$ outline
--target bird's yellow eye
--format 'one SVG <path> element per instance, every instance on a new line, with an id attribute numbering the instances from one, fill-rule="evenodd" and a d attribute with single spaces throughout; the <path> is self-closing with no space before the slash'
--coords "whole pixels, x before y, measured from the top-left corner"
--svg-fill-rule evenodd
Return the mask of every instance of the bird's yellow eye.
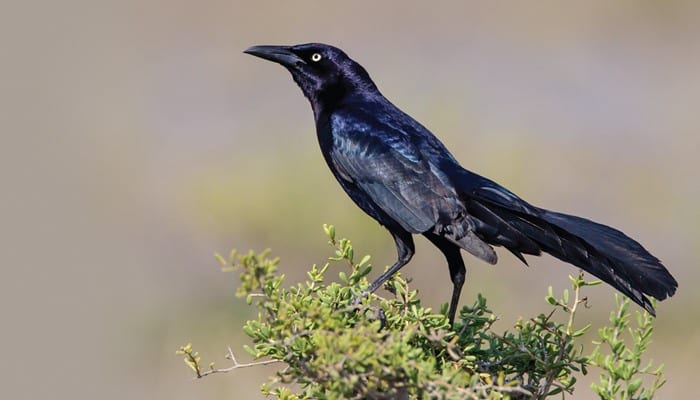
<path id="1" fill-rule="evenodd" d="M 322 57 L 320 53 L 314 53 L 313 55 L 312 53 L 311 59 L 313 62 L 317 62 L 321 60 Z"/>

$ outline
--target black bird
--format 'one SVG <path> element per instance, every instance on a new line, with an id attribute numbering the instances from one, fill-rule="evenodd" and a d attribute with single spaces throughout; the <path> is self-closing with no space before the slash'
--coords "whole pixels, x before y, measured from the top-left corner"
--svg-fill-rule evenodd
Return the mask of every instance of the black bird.
<path id="1" fill-rule="evenodd" d="M 466 272 L 460 248 L 491 264 L 496 264 L 497 256 L 492 246 L 503 246 L 526 264 L 525 255 L 539 255 L 544 252 L 587 271 L 615 288 L 654 315 L 654 310 L 646 295 L 662 300 L 674 294 L 678 284 L 665 267 L 637 242 L 618 230 L 583 218 L 551 211 L 533 206 L 495 182 L 464 169 L 437 138 L 426 128 L 398 108 L 382 95 L 364 68 L 339 49 L 326 44 L 311 43 L 292 46 L 252 46 L 244 52 L 277 63 L 287 69 L 310 102 L 314 115 L 318 139 L 325 161 L 342 188 L 359 207 L 387 229 L 394 239 L 398 253 L 398 260 L 370 285 L 369 292 L 374 291 L 411 259 L 414 253 L 413 234 L 422 234 L 443 253 L 448 263 L 453 289 L 448 316 L 453 323 Z"/>

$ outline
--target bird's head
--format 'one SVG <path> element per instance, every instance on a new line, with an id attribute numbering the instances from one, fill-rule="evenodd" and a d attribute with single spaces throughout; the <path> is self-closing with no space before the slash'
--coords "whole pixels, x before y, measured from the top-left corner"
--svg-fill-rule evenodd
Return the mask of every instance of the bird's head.
<path id="1" fill-rule="evenodd" d="M 280 64 L 288 70 L 305 95 L 309 99 L 316 114 L 325 109 L 331 108 L 349 97 L 355 96 L 370 97 L 378 95 L 378 91 L 365 69 L 346 55 L 343 51 L 330 45 L 315 43 L 309 43 L 291 46 L 255 46 L 248 48 L 243 52 Z"/>

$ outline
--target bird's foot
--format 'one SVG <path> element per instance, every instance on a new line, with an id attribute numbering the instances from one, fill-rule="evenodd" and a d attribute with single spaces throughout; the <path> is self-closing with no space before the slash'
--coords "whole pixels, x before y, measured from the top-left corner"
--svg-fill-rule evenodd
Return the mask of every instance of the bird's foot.
<path id="1" fill-rule="evenodd" d="M 356 306 L 360 304 L 364 298 L 368 297 L 368 296 L 372 293 L 364 289 L 361 294 L 353 299 L 352 304 L 352 305 Z"/>
<path id="2" fill-rule="evenodd" d="M 376 315 L 376 319 L 380 320 L 380 326 L 378 330 L 379 332 L 387 326 L 387 322 L 386 315 L 383 309 L 377 308 L 373 311 Z M 355 311 L 360 311 L 360 305 L 361 301 L 371 295 L 371 292 L 365 289 L 360 295 L 354 298 L 351 304 L 355 307 Z M 364 310 L 371 310 L 375 307 L 368 307 Z"/>

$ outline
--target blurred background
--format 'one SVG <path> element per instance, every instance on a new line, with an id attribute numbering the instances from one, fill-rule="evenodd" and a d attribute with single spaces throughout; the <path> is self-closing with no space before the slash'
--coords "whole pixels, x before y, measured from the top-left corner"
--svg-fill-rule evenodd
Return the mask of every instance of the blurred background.
<path id="1" fill-rule="evenodd" d="M 221 273 L 212 253 L 272 247 L 291 283 L 303 278 L 307 268 L 331 255 L 321 225 L 330 222 L 380 269 L 394 261 L 394 247 L 388 234 L 350 202 L 327 170 L 317 146 L 310 107 L 285 69 L 241 53 L 249 45 L 321 41 L 339 46 L 366 67 L 385 95 L 439 136 L 465 167 L 494 179 L 536 205 L 589 217 L 625 230 L 663 260 L 680 282 L 679 294 L 658 306 L 655 343 L 648 354 L 666 365 L 668 381 L 659 398 L 676 398 L 696 391 L 695 366 L 700 349 L 699 295 L 692 284 L 698 279 L 700 232 L 698 161 L 700 117 L 700 3 L 692 1 L 486 2 L 354 2 L 118 1 L 12 2 L 0 4 L 0 197 L 2 354 L 0 377 L 4 398 L 103 399 L 234 399 L 261 398 L 257 388 L 276 367 L 252 368 L 196 381 L 174 350 L 191 340 L 205 359 L 223 367 L 227 344 L 246 361 L 240 327 L 252 312 L 234 295 L 238 276 Z M 469 273 L 461 303 L 469 303 L 482 291 L 503 320 L 495 327 L 505 331 L 518 316 L 530 317 L 546 308 L 543 299 L 550 284 L 560 293 L 576 270 L 549 257 L 531 260 L 529 269 L 500 249 L 501 261 L 494 268 L 467 256 Z M 420 238 L 416 256 L 403 273 L 413 279 L 425 303 L 436 308 L 447 300 L 451 286 L 441 254 Z M 613 290 L 602 286 L 587 290 L 592 308 L 581 311 L 578 322 L 602 326 L 614 303 Z M 585 383 L 578 386 L 576 399 L 594 398 Z"/>

